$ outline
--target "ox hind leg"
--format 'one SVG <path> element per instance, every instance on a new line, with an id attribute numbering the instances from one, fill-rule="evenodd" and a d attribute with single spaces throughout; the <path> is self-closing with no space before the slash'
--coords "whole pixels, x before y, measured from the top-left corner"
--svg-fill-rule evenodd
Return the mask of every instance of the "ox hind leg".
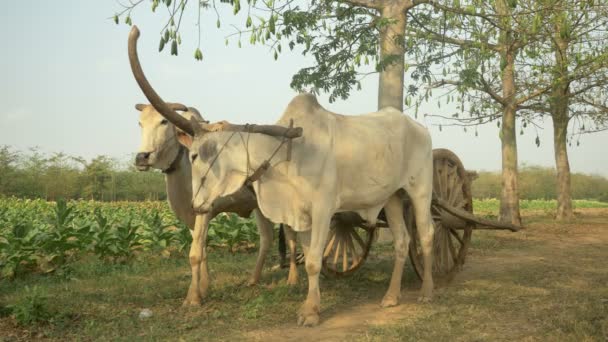
<path id="1" fill-rule="evenodd" d="M 296 233 L 291 227 L 287 225 L 283 225 L 286 239 L 289 248 L 290 258 L 289 272 L 287 282 L 288 285 L 296 285 L 298 281 L 298 273 L 297 266 L 296 261 L 297 263 L 296 256 L 297 258 L 296 249 Z"/>
<path id="2" fill-rule="evenodd" d="M 401 294 L 401 283 L 404 266 L 408 254 L 409 240 L 410 239 L 406 228 L 403 216 L 403 202 L 397 194 L 393 194 L 389 199 L 384 208 L 388 223 L 393 235 L 395 255 L 394 269 L 393 270 L 389 287 L 381 303 L 381 307 L 388 307 L 397 305 Z"/>
<path id="3" fill-rule="evenodd" d="M 413 204 L 414 211 L 417 229 L 419 236 L 423 257 L 424 268 L 421 292 L 418 300 L 422 302 L 429 302 L 432 298 L 434 286 L 432 273 L 433 255 L 434 227 L 431 214 L 432 186 L 432 177 L 423 181 L 411 184 L 407 191 Z M 432 171 L 424 174 L 432 175 Z"/>
<path id="4" fill-rule="evenodd" d="M 189 256 L 190 266 L 191 264 L 192 277 L 188 293 L 183 305 L 200 305 L 202 299 L 207 295 L 209 283 L 209 279 L 207 266 L 206 241 L 208 229 L 209 217 L 208 215 L 197 215 L 193 231 L 192 232 L 193 239 L 190 250 Z"/>
<path id="5" fill-rule="evenodd" d="M 313 326 L 317 325 L 319 321 L 320 305 L 320 300 L 319 277 L 322 265 L 322 256 L 329 231 L 329 226 L 332 213 L 323 202 L 313 207 L 312 224 L 311 230 L 299 234 L 305 255 L 305 266 L 308 278 L 308 292 L 307 297 L 300 309 L 298 315 L 298 325 L 309 326 Z"/>
<path id="6" fill-rule="evenodd" d="M 260 235 L 260 246 L 257 259 L 255 268 L 253 273 L 247 283 L 250 286 L 257 284 L 259 281 L 265 261 L 266 257 L 272 243 L 273 237 L 273 224 L 261 213 L 259 209 L 254 210 L 257 225 Z"/>

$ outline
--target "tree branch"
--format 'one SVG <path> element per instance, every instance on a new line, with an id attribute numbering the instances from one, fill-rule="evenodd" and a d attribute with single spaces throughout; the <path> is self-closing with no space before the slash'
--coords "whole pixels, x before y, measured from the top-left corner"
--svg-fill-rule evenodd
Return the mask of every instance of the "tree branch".
<path id="1" fill-rule="evenodd" d="M 384 4 L 384 1 L 380 0 L 337 0 L 338 3 L 346 3 L 355 6 L 359 6 L 371 9 L 380 10 Z"/>

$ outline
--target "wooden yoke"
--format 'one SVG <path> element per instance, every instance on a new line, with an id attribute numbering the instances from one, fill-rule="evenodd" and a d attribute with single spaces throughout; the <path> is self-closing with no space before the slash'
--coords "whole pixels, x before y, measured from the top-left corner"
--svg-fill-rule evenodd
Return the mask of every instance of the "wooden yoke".
<path id="1" fill-rule="evenodd" d="M 290 127 L 285 127 L 277 125 L 268 125 L 246 124 L 244 125 L 232 124 L 226 121 L 221 121 L 211 124 L 200 124 L 204 129 L 211 132 L 222 131 L 237 131 L 253 133 L 258 133 L 276 137 L 283 137 L 289 139 L 297 138 L 302 136 L 303 130 L 301 127 L 293 127 L 290 123 Z"/>

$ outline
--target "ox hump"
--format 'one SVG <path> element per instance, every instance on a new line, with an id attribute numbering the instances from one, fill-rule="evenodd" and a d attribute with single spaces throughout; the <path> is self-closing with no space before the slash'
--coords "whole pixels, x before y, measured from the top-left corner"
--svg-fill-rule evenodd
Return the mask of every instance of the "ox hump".
<path id="1" fill-rule="evenodd" d="M 298 112 L 311 113 L 316 111 L 322 108 L 317 99 L 315 95 L 308 93 L 302 93 L 293 98 L 290 102 L 287 107 L 287 112 Z"/>

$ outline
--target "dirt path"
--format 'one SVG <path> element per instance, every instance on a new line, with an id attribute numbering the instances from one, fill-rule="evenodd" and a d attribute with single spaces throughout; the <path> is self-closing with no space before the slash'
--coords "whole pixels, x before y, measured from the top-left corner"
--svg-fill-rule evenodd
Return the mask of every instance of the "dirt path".
<path id="1" fill-rule="evenodd" d="M 550 220 L 544 219 L 533 221 L 526 230 L 515 234 L 490 232 L 477 234 L 491 234 L 490 246 L 479 245 L 472 248 L 463 271 L 446 287 L 438 288 L 435 295 L 439 297 L 456 295 L 465 286 L 472 284 L 481 284 L 508 278 L 512 276 L 527 277 L 529 273 L 533 274 L 535 268 L 545 264 L 555 267 L 570 267 L 581 272 L 594 272 L 593 266 L 580 264 L 578 260 L 598 258 L 597 253 L 603 253 L 603 260 L 608 259 L 608 242 L 608 209 L 584 211 L 584 219 L 579 218 L 572 223 L 558 224 Z M 368 336 L 369 329 L 380 329 L 397 325 L 413 324 L 435 314 L 439 305 L 416 303 L 417 289 L 410 287 L 403 290 L 401 304 L 396 307 L 385 309 L 379 307 L 378 303 L 365 303 L 334 312 L 322 312 L 322 321 L 320 326 L 311 329 L 298 327 L 291 322 L 277 328 L 256 330 L 245 333 L 243 337 L 248 340 L 261 341 L 334 341 L 379 339 Z M 509 317 L 502 322 L 495 322 L 484 329 L 495 329 L 504 330 L 503 338 L 510 336 L 519 338 L 527 336 L 536 336 L 537 325 L 530 323 L 530 317 L 523 315 L 519 317 Z M 570 286 L 565 282 L 585 282 L 585 274 L 581 273 L 576 279 L 566 276 L 564 286 Z M 538 291 L 542 294 L 549 290 L 539 287 L 530 291 Z M 585 254 L 587 250 L 593 250 L 596 254 Z"/>

